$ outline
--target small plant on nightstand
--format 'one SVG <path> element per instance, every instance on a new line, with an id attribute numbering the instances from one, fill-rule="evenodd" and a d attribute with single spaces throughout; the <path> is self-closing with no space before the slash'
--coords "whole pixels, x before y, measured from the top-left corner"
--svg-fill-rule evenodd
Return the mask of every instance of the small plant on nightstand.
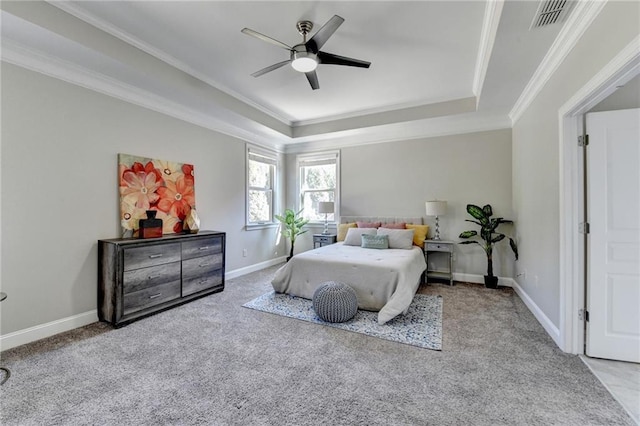
<path id="1" fill-rule="evenodd" d="M 487 204 L 482 208 L 472 204 L 467 204 L 467 212 L 476 220 L 465 220 L 476 224 L 481 227 L 480 234 L 481 241 L 473 239 L 460 242 L 460 244 L 478 244 L 483 248 L 487 256 L 487 275 L 484 276 L 485 284 L 486 288 L 497 288 L 498 278 L 493 275 L 493 259 L 492 257 L 494 244 L 499 242 L 506 238 L 506 235 L 495 231 L 499 225 L 505 223 L 513 223 L 513 221 L 500 218 L 490 218 L 493 214 L 492 207 Z M 462 232 L 458 238 L 467 239 L 478 235 L 478 232 L 474 230 Z M 518 261 L 518 250 L 515 241 L 509 237 L 510 246 L 515 256 Z"/>
<path id="2" fill-rule="evenodd" d="M 290 253 L 287 258 L 287 262 L 293 257 L 294 251 L 294 246 L 296 237 L 308 231 L 301 229 L 310 221 L 299 216 L 301 214 L 302 210 L 296 213 L 291 209 L 286 209 L 284 215 L 275 215 L 276 219 L 282 223 L 282 229 L 281 231 L 284 236 L 290 239 L 291 243 Z"/>

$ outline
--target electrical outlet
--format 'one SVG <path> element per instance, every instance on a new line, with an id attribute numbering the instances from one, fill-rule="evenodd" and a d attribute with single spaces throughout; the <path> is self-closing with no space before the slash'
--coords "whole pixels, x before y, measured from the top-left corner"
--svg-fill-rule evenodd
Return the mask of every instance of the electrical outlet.
<path id="1" fill-rule="evenodd" d="M 243 249 L 243 257 L 247 257 L 247 249 Z"/>

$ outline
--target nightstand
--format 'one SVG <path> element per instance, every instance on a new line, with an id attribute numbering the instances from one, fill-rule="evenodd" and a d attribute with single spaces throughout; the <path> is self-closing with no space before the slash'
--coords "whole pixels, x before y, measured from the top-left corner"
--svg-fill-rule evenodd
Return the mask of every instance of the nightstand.
<path id="1" fill-rule="evenodd" d="M 313 234 L 313 247 L 314 249 L 320 247 L 333 244 L 337 242 L 337 235 L 333 234 Z"/>
<path id="2" fill-rule="evenodd" d="M 453 255 L 454 243 L 453 241 L 431 240 L 425 240 L 424 245 L 424 249 L 425 259 L 427 263 L 426 278 L 425 280 L 428 284 L 429 278 L 449 281 L 449 285 L 453 285 Z M 443 258 L 439 263 L 438 268 L 432 264 L 430 268 L 429 261 L 431 257 L 432 261 L 437 258 Z M 441 269 L 442 266 L 448 266 L 448 269 Z M 442 265 L 443 262 L 446 265 Z"/>

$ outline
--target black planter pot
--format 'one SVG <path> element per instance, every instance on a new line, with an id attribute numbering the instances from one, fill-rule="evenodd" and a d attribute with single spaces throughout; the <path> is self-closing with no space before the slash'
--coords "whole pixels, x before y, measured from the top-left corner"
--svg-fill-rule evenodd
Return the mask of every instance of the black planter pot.
<path id="1" fill-rule="evenodd" d="M 498 277 L 485 275 L 484 278 L 485 286 L 486 288 L 495 289 L 498 287 Z"/>

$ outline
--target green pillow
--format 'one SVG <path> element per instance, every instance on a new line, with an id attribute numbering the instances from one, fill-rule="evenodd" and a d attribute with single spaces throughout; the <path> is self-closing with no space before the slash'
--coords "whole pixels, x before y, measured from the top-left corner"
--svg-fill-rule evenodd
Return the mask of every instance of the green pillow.
<path id="1" fill-rule="evenodd" d="M 372 235 L 362 234 L 362 239 L 361 248 L 382 249 L 389 249 L 389 241 L 387 235 Z"/>

